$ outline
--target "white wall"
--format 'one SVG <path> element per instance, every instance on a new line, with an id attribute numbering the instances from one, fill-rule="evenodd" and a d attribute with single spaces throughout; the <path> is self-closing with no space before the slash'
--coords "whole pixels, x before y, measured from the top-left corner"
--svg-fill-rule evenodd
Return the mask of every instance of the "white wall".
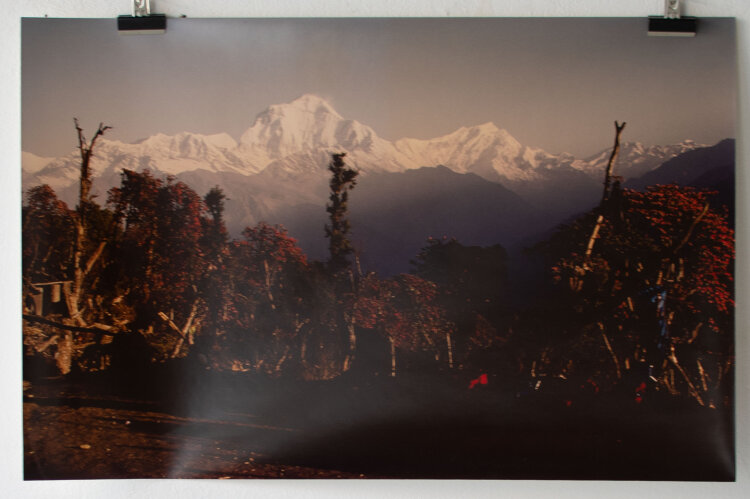
<path id="1" fill-rule="evenodd" d="M 746 228 L 750 213 L 748 201 L 750 144 L 746 134 L 750 128 L 750 6 L 749 0 L 683 0 L 688 15 L 734 17 L 738 19 L 740 114 L 738 135 L 737 336 L 738 367 L 737 404 L 738 482 L 734 484 L 686 483 L 463 481 L 434 482 L 424 481 L 209 481 L 182 480 L 59 482 L 22 482 L 21 362 L 20 287 L 20 62 L 20 17 L 112 17 L 130 12 L 130 0 L 16 0 L 11 2 L 4 0 L 0 20 L 0 149 L 4 153 L 0 158 L 0 278 L 0 313 L 5 327 L 0 332 L 1 405 L 0 414 L 0 495 L 5 497 L 108 498 L 141 497 L 180 497 L 186 499 L 202 497 L 373 497 L 554 497 L 558 498 L 607 497 L 750 497 L 750 411 L 748 383 L 750 379 L 750 342 L 748 338 L 750 283 L 748 276 L 749 237 Z M 152 0 L 153 10 L 174 17 L 223 17 L 484 16 L 516 17 L 521 16 L 632 16 L 639 17 L 661 13 L 663 0 L 372 0 Z"/>

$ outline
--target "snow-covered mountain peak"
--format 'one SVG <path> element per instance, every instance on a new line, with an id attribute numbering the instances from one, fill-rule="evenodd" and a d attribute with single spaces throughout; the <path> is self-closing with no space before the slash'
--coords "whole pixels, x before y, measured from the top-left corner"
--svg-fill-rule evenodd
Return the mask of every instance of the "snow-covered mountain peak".
<path id="1" fill-rule="evenodd" d="M 402 139 L 396 142 L 396 147 L 420 166 L 432 166 L 443 164 L 460 173 L 472 172 L 494 181 L 501 177 L 509 179 L 528 176 L 531 170 L 537 166 L 536 157 L 541 151 L 526 149 L 511 135 L 491 122 L 460 128 L 446 135 L 429 140 L 413 139 Z M 523 164 L 526 172 L 513 172 L 516 163 Z"/>
<path id="2" fill-rule="evenodd" d="M 334 109 L 330 103 L 321 97 L 314 94 L 306 93 L 288 103 L 276 105 L 277 109 L 289 108 L 301 110 L 305 112 L 318 113 L 329 113 L 341 118 L 338 112 Z"/>
<path id="3" fill-rule="evenodd" d="M 333 120 L 343 120 L 342 116 L 324 99 L 314 94 L 305 94 L 290 102 L 270 105 L 267 109 L 257 115 L 252 125 L 241 138 L 241 142 L 245 143 L 254 138 L 252 131 L 277 123 L 283 124 L 288 129 L 306 127 L 312 124 Z"/>
<path id="4" fill-rule="evenodd" d="M 350 160 L 365 170 L 402 170 L 410 165 L 403 166 L 408 160 L 401 157 L 390 142 L 380 138 L 372 128 L 354 120 L 344 119 L 327 101 L 313 94 L 306 94 L 289 103 L 274 105 L 259 114 L 252 126 L 241 135 L 239 150 L 241 155 L 250 163 L 261 169 L 273 164 L 274 171 L 283 168 L 283 162 L 278 162 L 286 158 L 294 158 L 289 164 L 290 169 L 298 171 L 304 163 L 303 157 L 317 157 L 320 153 L 347 152 Z M 316 161 L 310 163 L 306 170 L 325 169 L 325 165 Z"/>
<path id="5" fill-rule="evenodd" d="M 504 135 L 509 133 L 503 129 L 498 128 L 494 122 L 487 122 L 468 128 L 475 129 L 482 133 L 499 133 Z"/>

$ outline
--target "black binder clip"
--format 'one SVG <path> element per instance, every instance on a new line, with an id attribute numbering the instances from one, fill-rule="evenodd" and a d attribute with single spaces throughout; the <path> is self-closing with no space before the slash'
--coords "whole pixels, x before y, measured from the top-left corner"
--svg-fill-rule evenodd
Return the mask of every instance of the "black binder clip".
<path id="1" fill-rule="evenodd" d="M 693 17 L 683 17 L 681 14 L 681 5 L 680 0 L 665 0 L 665 12 L 664 16 L 649 16 L 649 25 L 648 36 L 696 37 L 697 27 L 697 18 Z"/>
<path id="2" fill-rule="evenodd" d="M 166 32 L 166 15 L 162 14 L 151 14 L 149 0 L 132 0 L 133 4 L 133 12 L 132 16 L 122 15 L 117 18 L 118 28 L 119 34 L 162 34 Z"/>

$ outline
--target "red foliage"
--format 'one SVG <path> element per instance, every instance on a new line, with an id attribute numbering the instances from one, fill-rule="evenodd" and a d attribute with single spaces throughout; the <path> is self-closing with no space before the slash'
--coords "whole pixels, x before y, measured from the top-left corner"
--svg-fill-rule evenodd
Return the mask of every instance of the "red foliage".
<path id="1" fill-rule="evenodd" d="M 286 230 L 280 226 L 272 226 L 262 222 L 254 227 L 247 227 L 243 232 L 244 240 L 234 241 L 230 244 L 232 288 L 229 298 L 227 320 L 231 326 L 247 329 L 259 325 L 257 321 L 263 319 L 261 328 L 274 330 L 278 329 L 278 334 L 285 335 L 294 333 L 294 328 L 289 326 L 296 309 L 303 297 L 297 288 L 301 285 L 301 276 L 309 266 L 305 255 L 297 245 L 296 240 L 288 236 Z M 263 318 L 257 316 L 256 312 L 259 308 L 264 310 L 270 309 Z"/>
<path id="2" fill-rule="evenodd" d="M 359 291 L 359 295 L 355 304 L 355 319 L 357 324 L 364 328 L 375 329 L 394 341 L 397 347 L 413 351 L 420 350 L 436 350 L 438 343 L 453 326 L 446 320 L 445 311 L 437 301 L 438 289 L 434 283 L 410 274 L 402 274 L 387 280 L 381 280 L 373 273 L 361 280 Z"/>
<path id="3" fill-rule="evenodd" d="M 206 207 L 201 198 L 185 184 L 168 178 L 164 181 L 153 176 L 149 171 L 139 172 L 124 170 L 120 187 L 110 189 L 109 201 L 121 226 L 122 234 L 118 247 L 119 251 L 118 263 L 121 267 L 120 286 L 130 290 L 129 297 L 134 304 L 148 304 L 155 312 L 174 309 L 178 314 L 187 314 L 195 300 L 201 296 L 200 282 L 207 265 L 203 243 L 203 238 L 207 213 Z"/>
<path id="4" fill-rule="evenodd" d="M 297 245 L 297 241 L 289 236 L 284 226 L 273 226 L 261 222 L 254 227 L 247 227 L 243 232 L 244 241 L 235 243 L 244 248 L 244 255 L 250 265 L 256 265 L 260 262 L 265 261 L 273 268 L 279 268 L 288 263 L 307 265 L 306 257 L 302 251 Z"/>
<path id="5" fill-rule="evenodd" d="M 691 188 L 668 185 L 650 188 L 646 193 L 627 191 L 630 224 L 643 239 L 631 241 L 638 250 L 644 249 L 657 254 L 662 258 L 664 279 L 671 285 L 671 299 L 683 302 L 691 312 L 697 312 L 705 303 L 713 305 L 720 313 L 728 313 L 734 306 L 731 289 L 733 279 L 732 266 L 735 254 L 734 243 L 734 233 L 728 225 L 726 215 L 709 209 L 704 212 L 704 208 L 708 205 L 710 193 L 699 191 Z"/>
<path id="6" fill-rule="evenodd" d="M 672 313 L 672 321 L 698 314 L 713 330 L 718 330 L 716 317 L 729 315 L 734 308 L 733 291 L 734 232 L 729 226 L 726 214 L 709 208 L 711 193 L 674 185 L 652 186 L 645 192 L 623 190 L 621 216 L 610 215 L 605 218 L 590 258 L 585 257 L 585 247 L 593 225 L 593 215 L 560 232 L 557 237 L 558 241 L 576 241 L 577 247 L 551 268 L 556 281 L 569 283 L 594 301 L 602 302 L 608 296 L 614 299 L 612 312 L 616 318 L 627 319 L 639 313 L 633 302 L 647 290 L 656 287 L 665 290 L 668 310 Z"/>
<path id="7" fill-rule="evenodd" d="M 71 255 L 71 246 L 73 242 L 73 227 L 71 213 L 66 204 L 58 199 L 53 189 L 48 184 L 30 188 L 26 196 L 26 205 L 23 210 L 22 234 L 23 240 L 23 262 L 24 276 L 32 280 L 58 280 L 66 278 L 66 273 Z"/>

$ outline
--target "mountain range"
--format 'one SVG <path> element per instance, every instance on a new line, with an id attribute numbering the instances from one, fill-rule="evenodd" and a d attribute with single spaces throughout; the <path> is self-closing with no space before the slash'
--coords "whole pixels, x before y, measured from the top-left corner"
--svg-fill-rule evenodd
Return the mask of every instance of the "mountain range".
<path id="1" fill-rule="evenodd" d="M 331 152 L 346 152 L 346 163 L 361 172 L 351 203 L 354 235 L 365 248 L 376 248 L 382 262 L 388 250 L 403 261 L 429 236 L 454 236 L 473 244 L 512 243 L 536 231 L 547 229 L 565 218 L 594 206 L 600 194 L 604 171 L 611 147 L 587 158 L 578 159 L 569 154 L 554 154 L 521 144 L 508 132 L 491 123 L 461 128 L 449 134 L 431 139 L 402 138 L 393 142 L 378 136 L 371 127 L 341 116 L 326 100 L 308 93 L 288 103 L 273 105 L 259 114 L 238 141 L 224 133 L 207 135 L 185 132 L 170 136 L 158 134 L 131 144 L 100 137 L 91 162 L 94 178 L 93 191 L 103 198 L 109 188 L 119 184 L 122 169 L 149 170 L 158 175 L 171 175 L 203 194 L 217 184 L 227 193 L 226 216 L 228 228 L 234 233 L 261 220 L 285 224 L 311 256 L 322 256 L 325 247 L 322 236 L 328 189 L 328 166 Z M 709 173 L 713 152 L 707 147 L 688 140 L 674 145 L 647 146 L 637 143 L 623 143 L 614 173 L 637 185 L 639 179 L 681 178 L 681 158 L 688 157 L 690 175 L 696 178 Z M 79 156 L 75 150 L 61 158 L 44 158 L 25 151 L 22 158 L 23 189 L 47 182 L 69 204 L 76 203 Z M 729 163 L 725 144 L 723 166 Z M 671 161 L 671 170 L 661 170 Z"/>

